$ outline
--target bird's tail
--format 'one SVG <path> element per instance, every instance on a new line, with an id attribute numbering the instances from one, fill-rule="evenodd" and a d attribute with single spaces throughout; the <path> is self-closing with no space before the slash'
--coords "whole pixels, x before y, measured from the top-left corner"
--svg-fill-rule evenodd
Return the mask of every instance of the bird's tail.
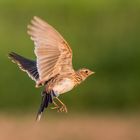
<path id="1" fill-rule="evenodd" d="M 53 96 L 54 96 L 52 92 L 52 91 L 49 93 L 48 93 L 44 91 L 42 93 L 42 97 L 41 104 L 36 117 L 36 121 L 40 121 L 42 114 L 44 110 L 44 109 L 48 107 L 49 103 L 52 103 L 53 101 Z"/>

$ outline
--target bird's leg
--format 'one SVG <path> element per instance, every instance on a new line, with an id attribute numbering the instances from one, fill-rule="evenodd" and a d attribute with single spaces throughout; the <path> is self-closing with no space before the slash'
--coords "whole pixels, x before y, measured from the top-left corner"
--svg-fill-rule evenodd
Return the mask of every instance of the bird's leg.
<path id="1" fill-rule="evenodd" d="M 67 113 L 68 112 L 67 109 L 66 105 L 57 97 L 55 97 L 57 100 L 61 105 L 61 107 L 59 107 L 58 112 L 60 111 L 61 112 L 66 112 Z"/>
<path id="2" fill-rule="evenodd" d="M 60 106 L 54 101 L 53 100 L 54 107 L 51 107 L 51 109 L 55 110 L 53 109 L 57 109 L 57 112 L 62 112 L 62 110 Z"/>
<path id="3" fill-rule="evenodd" d="M 57 97 L 54 97 L 58 100 L 57 101 L 62 105 L 60 106 L 53 100 L 54 107 L 51 107 L 51 109 L 57 109 L 59 113 L 60 112 L 67 112 L 67 109 L 65 104 Z"/>
<path id="4" fill-rule="evenodd" d="M 51 109 L 56 109 L 60 108 L 56 102 L 54 101 L 53 100 L 54 107 L 51 107 Z"/>

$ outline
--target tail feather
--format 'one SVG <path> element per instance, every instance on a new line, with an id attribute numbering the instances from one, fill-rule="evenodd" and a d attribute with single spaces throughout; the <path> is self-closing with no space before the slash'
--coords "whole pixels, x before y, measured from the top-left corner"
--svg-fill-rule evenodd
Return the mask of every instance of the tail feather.
<path id="1" fill-rule="evenodd" d="M 43 113 L 44 109 L 48 107 L 49 103 L 52 103 L 53 102 L 53 98 L 52 93 L 47 93 L 44 91 L 43 91 L 41 103 L 40 107 L 37 114 L 36 119 L 38 121 L 40 121 L 42 113 Z"/>

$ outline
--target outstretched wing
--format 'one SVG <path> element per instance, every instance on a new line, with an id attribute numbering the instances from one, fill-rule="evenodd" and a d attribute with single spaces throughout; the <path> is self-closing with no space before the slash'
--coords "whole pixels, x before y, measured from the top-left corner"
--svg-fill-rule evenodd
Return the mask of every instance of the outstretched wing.
<path id="1" fill-rule="evenodd" d="M 68 44 L 58 32 L 50 25 L 49 24 L 38 17 L 34 17 L 32 21 L 31 20 L 31 25 L 28 26 L 28 34 L 32 37 L 30 38 L 34 41 L 35 47 L 35 52 L 37 59 L 37 66 L 39 74 L 40 83 L 38 84 L 42 83 L 43 84 L 51 78 L 60 73 L 67 73 L 72 72 L 74 71 L 72 65 L 72 51 Z"/>
<path id="2" fill-rule="evenodd" d="M 37 82 L 39 78 L 39 76 L 36 65 L 36 61 L 31 60 L 17 54 L 13 52 L 11 52 L 10 54 L 9 52 L 9 57 L 12 61 L 18 65 L 21 70 L 26 72 L 32 80 L 36 81 Z"/>

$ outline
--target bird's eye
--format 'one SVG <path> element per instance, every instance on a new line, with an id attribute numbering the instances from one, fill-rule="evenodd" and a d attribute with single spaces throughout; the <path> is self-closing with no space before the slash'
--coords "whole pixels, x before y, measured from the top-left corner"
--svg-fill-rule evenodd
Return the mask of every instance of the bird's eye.
<path id="1" fill-rule="evenodd" d="M 85 72 L 86 73 L 88 73 L 87 69 Z"/>

